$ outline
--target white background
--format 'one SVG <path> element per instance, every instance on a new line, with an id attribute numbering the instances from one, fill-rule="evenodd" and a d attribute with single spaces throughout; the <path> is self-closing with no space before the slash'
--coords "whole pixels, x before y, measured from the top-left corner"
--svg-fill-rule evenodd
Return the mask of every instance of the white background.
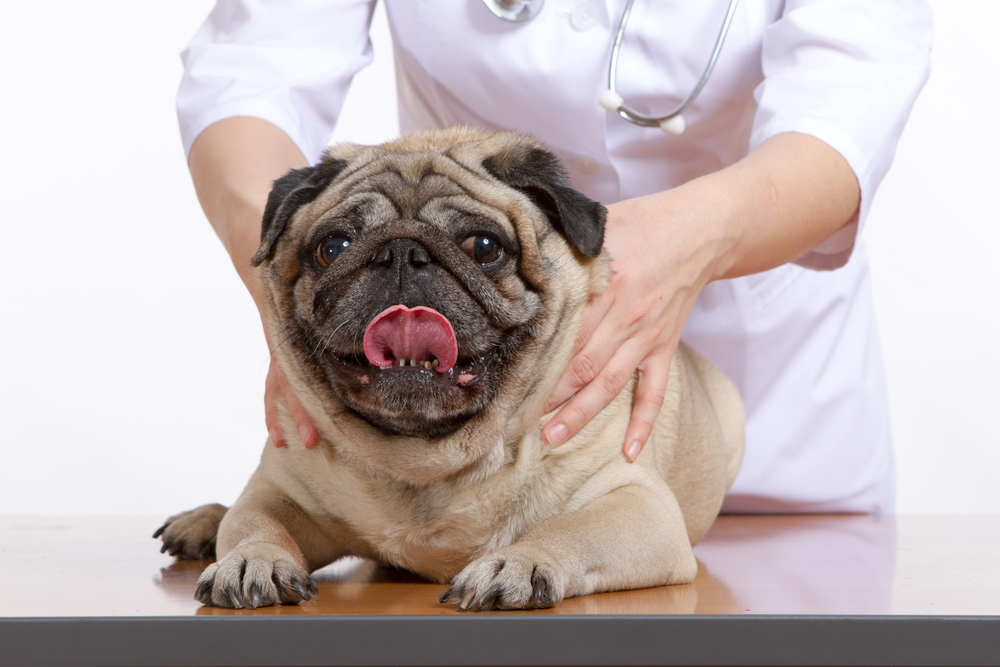
<path id="1" fill-rule="evenodd" d="M 0 514 L 168 514 L 205 502 L 234 500 L 254 467 L 265 436 L 261 405 L 267 355 L 255 310 L 196 202 L 180 145 L 172 101 L 181 72 L 178 54 L 211 8 L 211 0 L 119 0 L 43 2 L 0 1 L 0 229 Z M 937 25 L 934 72 L 915 109 L 892 168 L 877 197 L 867 227 L 890 389 L 898 463 L 899 513 L 1000 513 L 1000 354 L 1000 284 L 995 257 L 1000 241 L 996 200 L 1000 146 L 998 60 L 992 44 L 1000 13 L 997 0 L 933 0 Z M 391 51 L 384 19 L 378 14 L 373 32 L 377 62 L 356 79 L 334 139 L 373 143 L 397 134 Z"/>

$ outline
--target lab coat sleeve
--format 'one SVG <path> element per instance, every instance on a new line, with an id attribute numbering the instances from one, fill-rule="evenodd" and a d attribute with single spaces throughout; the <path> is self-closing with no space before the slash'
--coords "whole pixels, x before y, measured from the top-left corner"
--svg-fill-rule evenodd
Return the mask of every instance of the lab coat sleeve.
<path id="1" fill-rule="evenodd" d="M 249 116 L 264 119 L 279 127 L 291 138 L 311 164 L 318 161 L 333 130 L 352 76 L 373 60 L 368 31 L 375 0 L 220 0 L 181 56 L 185 68 L 176 101 L 184 150 L 188 155 L 194 141 L 205 128 L 222 119 L 235 116 Z"/>
<path id="2" fill-rule="evenodd" d="M 826 270 L 841 267 L 848 261 L 857 235 L 863 227 L 874 196 L 891 163 L 905 123 L 918 94 L 929 77 L 932 24 L 931 11 L 924 0 L 787 0 L 782 16 L 767 28 L 763 40 L 762 62 L 764 79 L 754 93 L 758 104 L 750 145 L 751 150 L 772 136 L 785 132 L 799 132 L 817 137 L 837 150 L 851 166 L 860 184 L 861 200 L 858 214 L 850 224 L 795 262 L 808 268 Z"/>

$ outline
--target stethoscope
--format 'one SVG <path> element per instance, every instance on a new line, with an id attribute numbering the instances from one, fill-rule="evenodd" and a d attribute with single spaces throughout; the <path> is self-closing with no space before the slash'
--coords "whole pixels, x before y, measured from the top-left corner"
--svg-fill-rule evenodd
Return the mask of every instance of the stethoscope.
<path id="1" fill-rule="evenodd" d="M 645 127 L 658 127 L 665 132 L 672 134 L 681 134 L 686 126 L 682 113 L 693 103 L 707 82 L 716 63 L 734 15 L 738 0 L 731 0 L 711 55 L 699 81 L 685 100 L 667 114 L 659 116 L 646 115 L 636 111 L 625 105 L 623 97 L 616 91 L 616 70 L 623 36 L 634 0 L 627 0 L 611 51 L 608 75 L 608 88 L 599 95 L 599 104 L 609 111 L 616 112 L 624 119 L 637 125 Z M 545 0 L 484 0 L 484 2 L 496 16 L 511 22 L 523 22 L 534 18 L 542 8 Z"/>

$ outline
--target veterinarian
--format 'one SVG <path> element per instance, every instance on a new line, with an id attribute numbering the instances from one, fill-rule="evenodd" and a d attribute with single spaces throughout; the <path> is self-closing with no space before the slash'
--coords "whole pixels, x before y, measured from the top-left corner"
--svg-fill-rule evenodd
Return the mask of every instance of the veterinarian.
<path id="1" fill-rule="evenodd" d="M 711 78 L 684 116 L 686 130 L 679 136 L 635 125 L 597 104 L 608 83 L 609 58 L 625 0 L 548 0 L 528 22 L 504 22 L 481 0 L 385 0 L 394 39 L 401 131 L 463 123 L 489 129 L 514 129 L 534 135 L 563 160 L 575 188 L 609 206 L 606 246 L 616 273 L 608 290 L 589 304 L 577 354 L 549 404 L 553 409 L 566 402 L 542 432 L 552 447 L 569 439 L 617 393 L 638 368 L 638 395 L 622 451 L 632 461 L 640 452 L 665 393 L 671 355 L 681 337 L 727 373 L 739 388 L 748 410 L 744 464 L 723 508 L 731 512 L 889 512 L 894 502 L 894 467 L 882 360 L 873 312 L 868 263 L 861 232 L 916 96 L 928 78 L 932 18 L 922 0 L 743 0 L 738 6 Z M 220 0 L 183 55 L 185 72 L 178 99 L 182 137 L 200 202 L 256 303 L 261 303 L 249 259 L 258 247 L 261 215 L 273 179 L 317 160 L 326 146 L 353 75 L 373 59 L 367 31 L 375 0 Z M 637 0 L 624 33 L 617 70 L 617 91 L 631 108 L 654 115 L 677 106 L 697 85 L 712 52 L 729 3 Z M 284 444 L 271 399 L 283 386 L 282 370 L 272 363 L 264 396 L 272 441 Z M 293 406 L 301 440 L 313 447 L 319 437 L 300 407 Z"/>

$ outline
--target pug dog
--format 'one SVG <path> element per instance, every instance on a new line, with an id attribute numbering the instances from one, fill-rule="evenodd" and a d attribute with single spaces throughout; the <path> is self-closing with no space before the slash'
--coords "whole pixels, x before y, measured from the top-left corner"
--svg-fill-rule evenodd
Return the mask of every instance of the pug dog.
<path id="1" fill-rule="evenodd" d="M 306 601 L 318 592 L 310 573 L 346 555 L 364 557 L 450 584 L 439 600 L 470 610 L 543 608 L 575 595 L 692 582 L 698 567 L 691 547 L 709 531 L 742 458 L 744 413 L 739 393 L 726 376 L 682 343 L 674 356 L 664 403 L 647 444 L 633 464 L 621 452 L 633 400 L 635 380 L 574 437 L 558 448 L 542 444 L 543 407 L 573 355 L 585 303 L 607 285 L 610 269 L 602 248 L 606 209 L 571 188 L 558 160 L 533 139 L 511 132 L 487 133 L 463 127 L 412 134 L 380 146 L 341 145 L 330 149 L 317 166 L 293 171 L 276 181 L 265 208 L 260 249 L 254 258 L 267 300 L 266 325 L 289 383 L 321 435 L 314 450 L 303 447 L 282 397 L 278 398 L 287 447 L 266 445 L 258 468 L 232 509 L 212 504 L 171 518 L 159 532 L 171 554 L 196 557 L 216 551 L 219 559 L 202 573 L 194 596 L 208 606 L 247 608 Z"/>

